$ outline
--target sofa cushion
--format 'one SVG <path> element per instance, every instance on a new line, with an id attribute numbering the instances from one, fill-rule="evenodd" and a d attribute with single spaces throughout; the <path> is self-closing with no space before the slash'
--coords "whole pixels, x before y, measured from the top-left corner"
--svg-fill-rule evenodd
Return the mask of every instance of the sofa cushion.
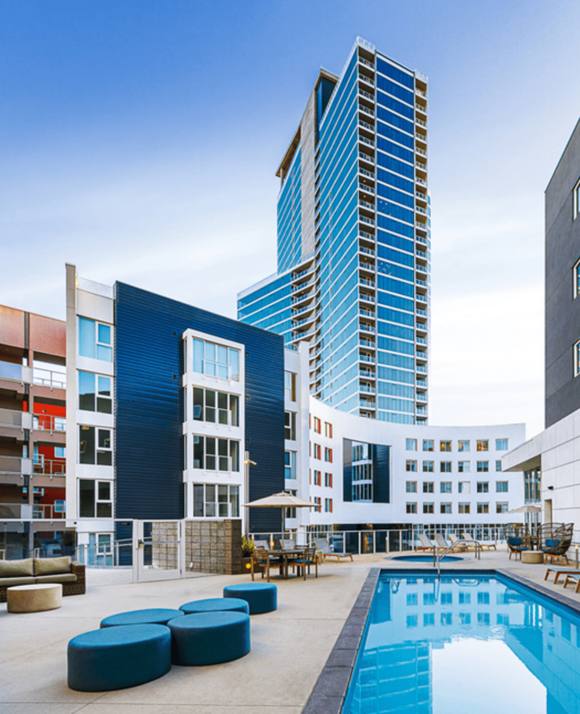
<path id="1" fill-rule="evenodd" d="M 1 588 L 20 585 L 27 585 L 34 584 L 35 580 L 32 576 L 28 577 L 12 577 L 0 578 L 0 586 Z"/>
<path id="2" fill-rule="evenodd" d="M 34 577 L 34 582 L 38 584 L 43 583 L 68 583 L 77 581 L 77 576 L 72 573 L 62 573 L 58 574 L 37 576 Z"/>
<path id="3" fill-rule="evenodd" d="M 34 575 L 39 576 L 69 573 L 71 572 L 71 559 L 67 555 L 62 557 L 42 558 L 34 559 Z"/>
<path id="4" fill-rule="evenodd" d="M 0 560 L 0 578 L 9 578 L 33 576 L 33 558 L 28 559 L 12 560 Z"/>

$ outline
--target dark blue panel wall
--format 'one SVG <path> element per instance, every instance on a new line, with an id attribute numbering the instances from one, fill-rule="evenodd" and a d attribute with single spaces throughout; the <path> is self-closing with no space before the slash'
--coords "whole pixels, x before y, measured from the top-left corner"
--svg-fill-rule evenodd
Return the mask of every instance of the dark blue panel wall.
<path id="1" fill-rule="evenodd" d="M 121 283 L 116 283 L 116 341 L 115 358 L 116 380 L 116 517 L 144 519 L 163 518 L 182 518 L 184 514 L 182 423 L 183 419 L 183 399 L 181 381 L 183 370 L 182 334 L 188 327 L 245 345 L 246 427 L 246 448 L 255 464 L 250 470 L 250 500 L 259 498 L 284 489 L 284 364 L 283 339 L 278 335 Z M 250 529 L 256 531 L 280 530 L 280 511 L 251 511 Z"/>
<path id="2" fill-rule="evenodd" d="M 348 502 L 352 502 L 352 440 L 347 439 L 343 439 L 343 501 Z"/>
<path id="3" fill-rule="evenodd" d="M 385 445 L 373 445 L 373 502 L 378 503 L 390 503 L 390 447 Z"/>

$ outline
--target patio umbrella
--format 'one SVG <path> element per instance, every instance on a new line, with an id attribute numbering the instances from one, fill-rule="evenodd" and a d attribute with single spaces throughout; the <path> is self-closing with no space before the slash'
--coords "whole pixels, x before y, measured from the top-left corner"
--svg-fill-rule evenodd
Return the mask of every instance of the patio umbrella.
<path id="1" fill-rule="evenodd" d="M 509 511 L 511 513 L 538 513 L 542 511 L 542 507 L 540 506 L 528 504 L 529 505 L 524 505 Z"/>
<path id="2" fill-rule="evenodd" d="M 304 500 L 285 491 L 282 491 L 247 503 L 246 502 L 245 507 L 250 508 L 274 508 L 282 510 L 282 534 L 285 530 L 285 509 L 290 508 L 314 508 L 315 504 L 309 501 Z"/>

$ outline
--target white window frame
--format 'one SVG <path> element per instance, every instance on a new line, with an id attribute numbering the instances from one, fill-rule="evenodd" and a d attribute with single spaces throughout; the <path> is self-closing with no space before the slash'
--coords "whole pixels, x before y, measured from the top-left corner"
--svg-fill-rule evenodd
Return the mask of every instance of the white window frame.
<path id="1" fill-rule="evenodd" d="M 239 484 L 198 483 L 194 483 L 192 493 L 192 511 L 195 515 L 195 489 L 201 487 L 203 495 L 202 504 L 203 502 L 203 516 L 194 515 L 192 519 L 199 520 L 210 520 L 228 518 L 234 518 L 239 519 L 241 508 L 240 497 L 241 497 Z M 213 503 L 215 507 L 215 515 L 206 515 L 207 491 L 208 487 L 214 487 L 215 496 Z M 227 490 L 227 514 L 220 513 L 219 488 L 224 486 Z M 237 489 L 238 513 L 233 515 L 232 511 L 232 489 Z"/>
<path id="2" fill-rule="evenodd" d="M 80 440 L 80 433 L 79 433 L 78 456 L 78 463 L 83 465 L 104 466 L 109 467 L 114 465 L 113 460 L 114 436 L 113 437 L 114 430 L 110 427 L 101 427 L 83 423 L 78 425 L 79 432 L 82 427 L 93 429 L 95 433 L 94 438 L 94 462 L 81 461 Z M 99 446 L 99 436 L 101 432 L 109 432 L 110 444 L 108 447 L 103 447 Z M 98 464 L 98 453 L 110 453 L 111 457 L 111 464 Z"/>
<path id="3" fill-rule="evenodd" d="M 580 213 L 580 177 L 573 188 L 573 220 L 579 217 Z"/>
<path id="4" fill-rule="evenodd" d="M 192 469 L 196 471 L 209 471 L 217 473 L 240 473 L 242 462 L 242 455 L 240 449 L 240 440 L 201 434 L 192 434 Z M 195 465 L 195 438 L 200 438 L 203 442 L 203 463 L 200 467 Z M 206 439 L 214 439 L 216 448 L 212 455 L 215 459 L 215 467 L 211 468 L 207 466 L 207 462 L 208 453 Z M 231 444 L 235 442 L 238 446 L 238 452 L 237 456 L 238 462 L 238 469 L 233 469 L 231 450 Z M 220 456 L 219 449 L 219 442 L 227 442 L 227 456 Z M 223 469 L 219 468 L 221 458 L 226 458 L 228 469 Z"/>
<path id="5" fill-rule="evenodd" d="M 212 424 L 223 426 L 238 427 L 240 420 L 240 404 L 241 398 L 239 394 L 235 394 L 217 389 L 213 389 L 196 385 L 192 386 L 192 394 L 193 422 Z M 202 418 L 198 419 L 195 416 L 195 390 L 199 390 L 203 393 L 202 406 Z M 226 417 L 226 423 L 219 420 L 220 412 L 224 410 L 219 407 L 219 395 L 226 396 L 227 400 Z M 212 407 L 207 405 L 207 393 L 212 391 L 215 395 L 215 405 Z M 237 423 L 233 423 L 232 416 L 232 404 L 237 400 Z M 207 419 L 207 408 L 213 408 L 215 419 L 211 420 Z"/>
<path id="6" fill-rule="evenodd" d="M 575 342 L 574 347 L 574 378 L 580 376 L 580 339 Z"/>

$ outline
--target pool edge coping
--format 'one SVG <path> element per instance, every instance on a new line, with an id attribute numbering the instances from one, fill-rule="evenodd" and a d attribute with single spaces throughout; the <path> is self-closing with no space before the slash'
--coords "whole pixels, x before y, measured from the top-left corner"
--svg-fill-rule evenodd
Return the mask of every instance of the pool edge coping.
<path id="1" fill-rule="evenodd" d="M 323 667 L 303 709 L 303 714 L 340 714 L 358 654 L 361 640 L 375 592 L 381 569 L 377 567 L 372 567 L 369 572 L 346 619 L 339 635 Z"/>
<path id="2" fill-rule="evenodd" d="M 341 714 L 347 691 L 358 655 L 362 636 L 379 577 L 381 572 L 388 572 L 396 569 L 373 567 L 369 572 L 350 611 L 339 635 L 319 675 L 312 691 L 301 714 Z M 571 598 L 564 594 L 550 589 L 517 573 L 499 568 L 490 568 L 489 570 L 471 571 L 501 575 L 552 599 L 580 614 L 580 602 Z M 442 570 L 445 574 L 462 572 L 460 570 Z M 425 573 L 430 569 L 425 568 Z"/>

